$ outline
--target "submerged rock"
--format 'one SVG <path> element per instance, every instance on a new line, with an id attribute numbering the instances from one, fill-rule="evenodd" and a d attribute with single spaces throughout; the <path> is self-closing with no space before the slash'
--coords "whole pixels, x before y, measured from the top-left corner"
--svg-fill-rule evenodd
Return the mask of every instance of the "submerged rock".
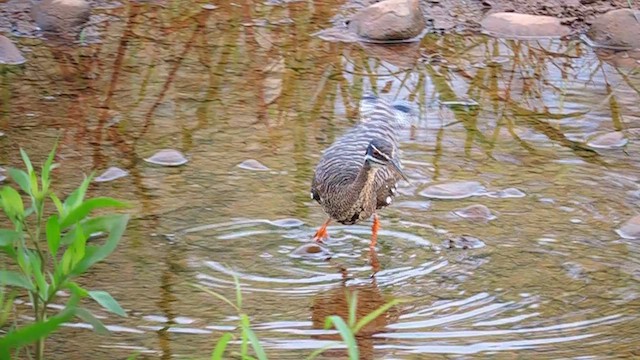
<path id="1" fill-rule="evenodd" d="M 480 204 L 474 204 L 461 209 L 454 210 L 453 213 L 458 216 L 466 219 L 486 221 L 490 221 L 497 218 L 487 206 Z"/>
<path id="2" fill-rule="evenodd" d="M 128 172 L 122 169 L 115 167 L 110 167 L 99 176 L 94 179 L 94 182 L 107 182 L 115 180 L 120 178 L 125 177 L 129 174 Z"/>
<path id="3" fill-rule="evenodd" d="M 4 36 L 0 35 L 0 64 L 13 65 L 17 65 L 22 64 L 26 62 L 26 60 L 21 53 L 19 49 L 15 46 L 11 40 Z"/>
<path id="4" fill-rule="evenodd" d="M 628 140 L 622 132 L 618 131 L 611 132 L 597 135 L 591 137 L 587 142 L 587 146 L 598 149 L 611 149 L 623 147 L 628 143 Z"/>
<path id="5" fill-rule="evenodd" d="M 453 249 L 461 249 L 465 250 L 470 249 L 479 249 L 487 245 L 481 240 L 475 237 L 467 235 L 461 235 L 459 236 L 454 236 L 445 240 L 443 244 L 446 248 Z"/>
<path id="6" fill-rule="evenodd" d="M 640 238 L 640 215 L 636 215 L 630 219 L 625 222 L 620 228 L 614 231 L 621 237 L 627 239 L 636 239 Z"/>
<path id="7" fill-rule="evenodd" d="M 331 252 L 326 248 L 316 243 L 309 243 L 301 246 L 292 251 L 289 255 L 294 258 L 317 259 L 327 259 L 331 258 Z"/>
<path id="8" fill-rule="evenodd" d="M 31 15 L 41 30 L 59 33 L 70 32 L 75 28 L 87 22 L 91 13 L 91 7 L 86 0 L 43 0 L 32 3 L 31 11 Z"/>
<path id="9" fill-rule="evenodd" d="M 188 161 L 181 152 L 171 149 L 164 149 L 157 152 L 149 158 L 144 159 L 146 162 L 157 165 L 166 166 L 179 166 L 187 163 Z"/>
<path id="10" fill-rule="evenodd" d="M 487 192 L 487 196 L 494 198 L 521 198 L 526 196 L 526 194 L 522 191 L 516 188 L 507 188 L 505 189 L 488 193 Z"/>
<path id="11" fill-rule="evenodd" d="M 608 12 L 597 17 L 593 22 L 587 34 L 589 38 L 595 42 L 598 46 L 621 50 L 624 49 L 640 49 L 640 10 L 622 9 L 616 9 Z"/>
<path id="12" fill-rule="evenodd" d="M 258 161 L 254 159 L 248 159 L 237 165 L 237 167 L 241 168 L 242 169 L 256 171 L 267 171 L 271 170 L 269 168 Z"/>
<path id="13" fill-rule="evenodd" d="M 561 24 L 561 19 L 548 16 L 530 15 L 526 14 L 501 12 L 491 14 L 482 20 L 481 24 L 483 31 L 490 35 L 501 38 L 548 38 L 561 37 L 569 35 L 570 31 L 568 27 Z"/>
<path id="14" fill-rule="evenodd" d="M 362 38 L 380 41 L 385 41 L 406 40 L 414 38 L 421 34 L 426 24 L 424 17 L 421 10 L 419 0 L 385 0 L 369 6 L 361 10 L 350 19 L 349 25 L 349 29 L 354 32 Z"/>
<path id="15" fill-rule="evenodd" d="M 420 195 L 428 198 L 447 199 L 461 199 L 486 193 L 486 190 L 484 186 L 478 182 L 474 181 L 462 181 L 458 182 L 453 182 L 434 185 L 430 186 L 419 193 Z"/>
<path id="16" fill-rule="evenodd" d="M 305 223 L 304 222 L 298 219 L 292 218 L 287 218 L 283 219 L 280 219 L 272 221 L 270 223 L 275 226 L 283 228 L 293 228 L 301 226 Z"/>

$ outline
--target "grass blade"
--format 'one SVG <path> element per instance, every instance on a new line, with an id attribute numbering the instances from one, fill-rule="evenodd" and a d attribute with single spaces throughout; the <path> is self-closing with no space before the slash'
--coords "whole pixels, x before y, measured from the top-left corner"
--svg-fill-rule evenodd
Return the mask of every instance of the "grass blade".
<path id="1" fill-rule="evenodd" d="M 317 349 L 308 356 L 305 360 L 313 360 L 327 350 L 334 348 L 337 345 L 333 344 L 330 344 L 321 348 Z"/>
<path id="2" fill-rule="evenodd" d="M 259 360 L 267 360 L 266 354 L 256 335 L 250 327 L 250 322 L 248 316 L 245 314 L 241 314 L 241 324 L 243 329 L 243 333 L 248 339 L 255 353 Z"/>
<path id="3" fill-rule="evenodd" d="M 400 299 L 395 299 L 383 305 L 374 311 L 368 314 L 364 317 L 359 320 L 353 329 L 354 333 L 357 334 L 362 328 L 375 319 L 387 311 L 394 306 L 402 302 Z"/>
<path id="4" fill-rule="evenodd" d="M 236 297 L 237 307 L 238 309 L 242 309 L 242 296 L 240 283 L 238 278 L 234 275 L 233 277 L 234 279 L 236 291 Z M 239 310 L 238 310 L 239 312 L 241 311 Z"/>
<path id="5" fill-rule="evenodd" d="M 211 360 L 223 360 L 223 356 L 229 342 L 232 338 L 232 335 L 228 333 L 224 333 L 218 341 L 213 351 L 211 356 Z"/>
<path id="6" fill-rule="evenodd" d="M 223 301 L 229 305 L 233 308 L 238 312 L 240 312 L 240 309 L 227 298 L 222 295 L 202 286 L 197 284 L 190 284 L 194 287 L 211 295 Z"/>
<path id="7" fill-rule="evenodd" d="M 348 324 L 351 329 L 353 329 L 356 324 L 357 306 L 357 293 L 356 291 L 350 292 L 348 290 L 344 290 L 347 291 L 346 296 L 348 304 L 348 314 L 349 318 L 348 320 Z"/>
<path id="8" fill-rule="evenodd" d="M 338 331 L 347 347 L 349 358 L 349 360 L 359 360 L 359 350 L 355 339 L 354 334 L 344 321 L 343 319 L 334 315 L 327 317 L 325 324 L 325 329 L 329 329 L 333 325 Z"/>

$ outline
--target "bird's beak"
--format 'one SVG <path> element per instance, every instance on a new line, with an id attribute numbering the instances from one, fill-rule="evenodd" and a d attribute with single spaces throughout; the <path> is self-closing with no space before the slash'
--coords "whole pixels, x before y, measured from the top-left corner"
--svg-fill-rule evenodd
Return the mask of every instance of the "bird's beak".
<path id="1" fill-rule="evenodd" d="M 394 160 L 392 160 L 388 163 L 392 166 L 393 170 L 397 172 L 405 181 L 410 182 L 407 176 L 404 171 L 400 168 L 400 166 L 398 162 Z"/>

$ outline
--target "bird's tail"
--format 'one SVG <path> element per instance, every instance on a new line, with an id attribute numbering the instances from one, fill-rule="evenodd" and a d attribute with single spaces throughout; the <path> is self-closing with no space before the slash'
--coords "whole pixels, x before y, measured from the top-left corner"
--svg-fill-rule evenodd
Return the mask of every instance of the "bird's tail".
<path id="1" fill-rule="evenodd" d="M 414 104 L 404 100 L 397 100 L 391 103 L 384 99 L 376 96 L 371 93 L 365 93 L 362 98 L 360 104 L 360 114 L 362 122 L 367 122 L 375 117 L 384 116 L 395 120 L 399 126 L 404 127 L 417 124 L 419 120 L 419 114 Z"/>

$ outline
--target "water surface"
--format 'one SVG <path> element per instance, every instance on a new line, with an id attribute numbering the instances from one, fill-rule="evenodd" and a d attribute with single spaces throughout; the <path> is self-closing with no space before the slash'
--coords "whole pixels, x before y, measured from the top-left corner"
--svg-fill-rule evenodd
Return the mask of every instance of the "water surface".
<path id="1" fill-rule="evenodd" d="M 418 45 L 387 48 L 326 42 L 310 35 L 330 24 L 341 2 L 219 2 L 216 10 L 206 10 L 196 1 L 166 1 L 164 5 L 134 4 L 103 9 L 99 35 L 82 45 L 62 46 L 43 39 L 20 38 L 28 62 L 22 69 L 2 70 L 0 118 L 2 165 L 19 165 L 18 146 L 26 148 L 34 158 L 43 158 L 59 135 L 61 143 L 55 179 L 66 194 L 87 173 L 115 166 L 127 171 L 129 176 L 91 186 L 91 194 L 113 196 L 131 201 L 135 205 L 129 231 L 117 251 L 81 281 L 89 287 L 111 291 L 130 315 L 124 320 L 96 310 L 113 331 L 111 336 L 96 336 L 80 322 L 54 336 L 48 344 L 50 358 L 122 358 L 139 351 L 147 358 L 206 358 L 222 332 L 234 329 L 238 319 L 232 308 L 188 284 L 201 284 L 232 298 L 234 274 L 244 289 L 244 306 L 271 359 L 299 359 L 338 338 L 334 332 L 321 330 L 326 315 L 346 315 L 345 290 L 359 291 L 359 313 L 366 314 L 392 298 L 410 299 L 364 329 L 358 340 L 363 359 L 466 358 L 476 356 L 496 358 L 618 358 L 640 354 L 640 247 L 635 239 L 623 239 L 614 231 L 638 212 L 639 191 L 640 75 L 637 65 L 617 68 L 577 41 L 511 41 L 478 36 L 426 36 Z M 402 183 L 395 205 L 383 211 L 377 259 L 380 271 L 373 277 L 368 244 L 370 224 L 329 227 L 331 260 L 291 257 L 292 250 L 308 242 L 325 217 L 319 206 L 308 199 L 311 176 L 322 150 L 358 120 L 359 99 L 365 91 L 414 103 L 421 120 L 401 133 L 403 160 L 412 184 Z M 446 199 L 423 196 L 430 185 L 470 181 L 478 182 L 484 191 Z M 189 163 L 171 169 L 150 164 L 143 160 L 166 147 L 182 151 Z M 474 204 L 486 205 L 496 219 L 485 221 L 457 216 L 455 212 Z M 485 246 L 467 249 L 447 246 L 449 239 L 463 235 L 479 238 Z M 589 140 L 615 131 L 629 143 L 589 146 Z M 346 357 L 344 349 L 334 349 L 326 353 L 326 359 Z"/>

